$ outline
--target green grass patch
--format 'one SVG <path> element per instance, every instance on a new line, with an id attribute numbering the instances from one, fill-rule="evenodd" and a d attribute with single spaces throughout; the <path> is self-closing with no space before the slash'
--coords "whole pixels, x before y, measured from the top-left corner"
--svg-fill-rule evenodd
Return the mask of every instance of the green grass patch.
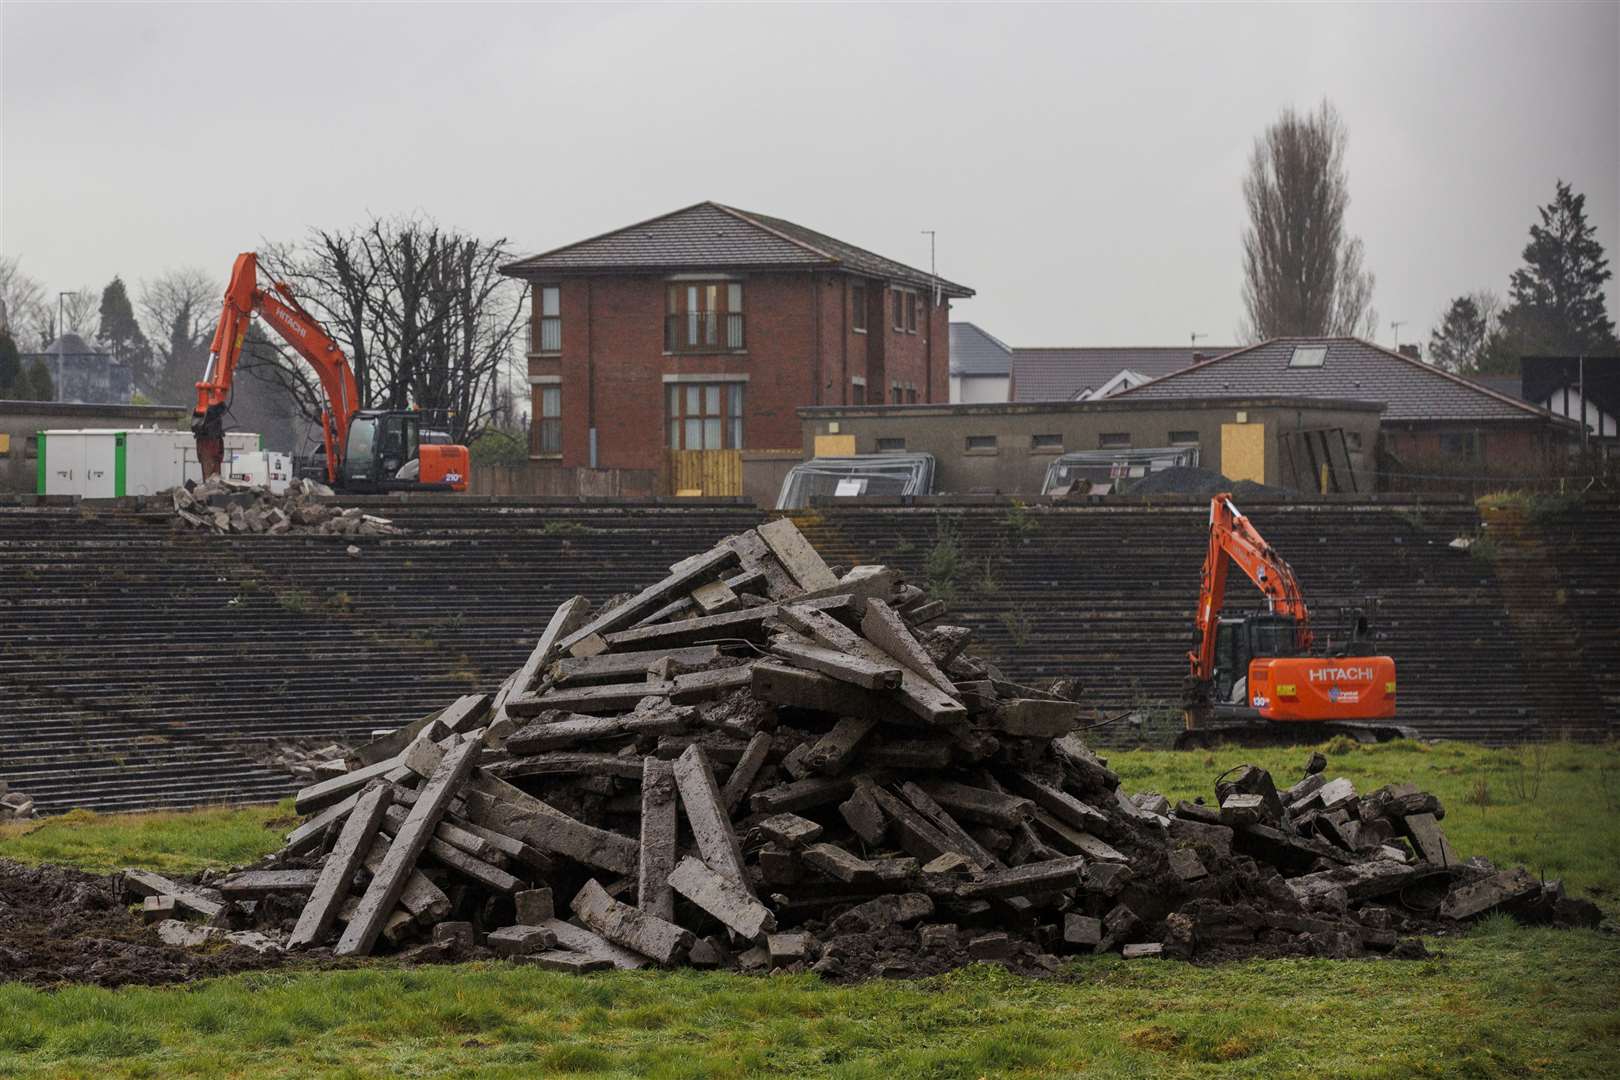
<path id="1" fill-rule="evenodd" d="M 1079 1075 L 1106 1077 L 1604 1077 L 1620 1068 L 1620 947 L 1611 935 L 1494 925 L 1445 946 L 1445 956 L 1424 962 L 1279 960 L 1207 967 L 1103 957 L 1074 963 L 1072 982 L 1035 982 L 983 965 L 925 981 L 832 986 L 811 976 L 759 977 L 684 971 L 617 973 L 578 977 L 495 963 L 405 970 L 382 966 L 344 972 L 257 973 L 177 988 L 108 991 L 79 987 L 47 992 L 0 984 L 0 1076 L 463 1076 L 955 1078 Z"/>
<path id="2" fill-rule="evenodd" d="M 84 809 L 36 821 L 0 824 L 0 856 L 31 864 L 44 862 L 72 865 L 91 872 L 105 873 L 132 866 L 174 875 L 249 863 L 279 849 L 296 820 L 289 800 L 275 806 L 213 807 L 184 812 L 98 814 Z"/>

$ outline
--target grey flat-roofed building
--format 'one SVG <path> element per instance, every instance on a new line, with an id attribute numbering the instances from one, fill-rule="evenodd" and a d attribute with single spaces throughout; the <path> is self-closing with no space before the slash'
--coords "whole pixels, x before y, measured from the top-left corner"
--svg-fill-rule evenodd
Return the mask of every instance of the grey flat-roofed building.
<path id="1" fill-rule="evenodd" d="M 844 454 L 919 452 L 931 454 L 936 462 L 934 491 L 941 494 L 1039 494 L 1049 464 L 1067 451 L 1198 448 L 1201 467 L 1231 478 L 1308 491 L 1318 490 L 1321 455 L 1328 454 L 1335 472 L 1330 491 L 1374 491 L 1381 402 L 1264 396 L 1135 400 L 1127 395 L 1103 400 L 1072 402 L 890 406 L 826 406 L 799 409 L 806 460 L 815 456 L 818 439 L 844 439 Z M 1331 445 L 1323 449 L 1321 433 L 1332 433 Z"/>

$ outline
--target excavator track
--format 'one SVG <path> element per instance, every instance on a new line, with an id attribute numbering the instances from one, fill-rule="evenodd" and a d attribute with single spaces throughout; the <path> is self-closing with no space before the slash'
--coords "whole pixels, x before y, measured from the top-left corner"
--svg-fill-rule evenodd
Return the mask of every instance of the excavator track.
<path id="1" fill-rule="evenodd" d="M 1214 748 L 1223 745 L 1258 747 L 1313 745 L 1344 735 L 1364 743 L 1378 743 L 1417 738 L 1417 734 L 1406 726 L 1382 722 L 1350 722 L 1338 721 L 1281 723 L 1259 719 L 1234 719 L 1227 721 L 1216 721 L 1185 730 L 1177 736 L 1173 747 L 1178 750 Z"/>

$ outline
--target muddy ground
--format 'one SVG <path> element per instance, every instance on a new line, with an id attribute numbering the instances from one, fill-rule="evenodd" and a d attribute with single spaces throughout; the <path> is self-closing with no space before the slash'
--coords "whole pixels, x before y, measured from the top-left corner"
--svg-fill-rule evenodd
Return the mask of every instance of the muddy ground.
<path id="1" fill-rule="evenodd" d="M 356 961 L 336 961 L 325 948 L 291 956 L 219 943 L 189 948 L 165 944 L 119 893 L 116 876 L 99 876 L 60 866 L 29 866 L 0 858 L 0 981 L 18 981 L 41 988 L 74 983 L 110 987 L 170 984 L 289 965 L 323 968 L 356 966 Z M 1055 954 L 1063 946 L 1043 940 L 1035 927 L 981 925 L 928 933 L 922 929 L 932 920 L 910 920 L 908 925 L 863 925 L 858 916 L 802 923 L 821 943 L 820 955 L 837 959 L 818 968 L 830 980 L 845 982 L 877 977 L 925 978 L 986 958 L 1029 977 L 1059 977 L 1067 957 Z M 1273 930 L 1200 955 L 1199 961 L 1285 955 L 1425 955 L 1421 945 L 1411 938 L 1392 954 L 1365 954 L 1358 948 L 1348 954 L 1310 935 Z M 486 948 L 459 952 L 429 943 L 405 947 L 392 958 L 407 963 L 433 963 L 495 958 Z M 297 908 L 270 905 L 245 923 L 272 932 L 289 929 Z M 985 951 L 973 941 L 1002 928 L 1009 933 L 1003 949 Z M 1253 892 L 1260 883 L 1252 880 L 1233 892 Z M 1416 931 L 1420 926 L 1401 918 L 1403 930 Z"/>
<path id="2" fill-rule="evenodd" d="M 41 987 L 64 983 L 86 983 L 109 987 L 174 983 L 276 966 L 286 961 L 280 956 L 260 954 L 234 946 L 193 950 L 167 945 L 117 898 L 115 879 L 57 866 L 31 867 L 0 858 L 0 981 L 15 980 Z"/>

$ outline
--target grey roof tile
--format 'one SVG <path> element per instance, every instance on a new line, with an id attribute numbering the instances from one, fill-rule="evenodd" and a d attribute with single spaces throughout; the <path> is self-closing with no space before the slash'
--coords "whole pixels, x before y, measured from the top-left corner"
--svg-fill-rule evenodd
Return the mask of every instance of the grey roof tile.
<path id="1" fill-rule="evenodd" d="M 949 324 L 950 338 L 949 346 L 950 374 L 954 376 L 996 376 L 1005 377 L 1009 375 L 1013 351 L 1010 347 L 972 322 L 953 322 Z"/>
<path id="2" fill-rule="evenodd" d="M 647 221 L 513 262 L 502 269 L 509 274 L 530 277 L 549 272 L 718 270 L 838 268 L 923 288 L 932 287 L 934 280 L 929 274 L 791 222 L 706 201 Z M 972 296 L 973 289 L 939 278 L 940 290 L 951 297 Z"/>
<path id="3" fill-rule="evenodd" d="M 1522 381 L 1519 375 L 1470 375 L 1470 381 L 1505 395 L 1525 400 L 1522 390 Z"/>
<path id="4" fill-rule="evenodd" d="M 1119 395 L 1135 398 L 1235 397 L 1266 395 L 1384 402 L 1386 421 L 1456 420 L 1531 420 L 1547 416 L 1545 412 L 1507 395 L 1356 338 L 1278 338 L 1234 352 L 1198 366 L 1163 376 Z M 1315 367 L 1290 367 L 1296 346 L 1321 346 L 1327 349 L 1322 365 Z"/>
<path id="5" fill-rule="evenodd" d="M 1212 357 L 1231 351 L 1232 347 L 1216 346 L 1176 346 L 1172 347 L 1056 347 L 1014 348 L 1012 365 L 1013 401 L 1073 400 L 1080 392 L 1101 387 L 1121 371 L 1132 370 L 1151 379 L 1190 367 L 1195 361 L 1195 356 Z"/>

